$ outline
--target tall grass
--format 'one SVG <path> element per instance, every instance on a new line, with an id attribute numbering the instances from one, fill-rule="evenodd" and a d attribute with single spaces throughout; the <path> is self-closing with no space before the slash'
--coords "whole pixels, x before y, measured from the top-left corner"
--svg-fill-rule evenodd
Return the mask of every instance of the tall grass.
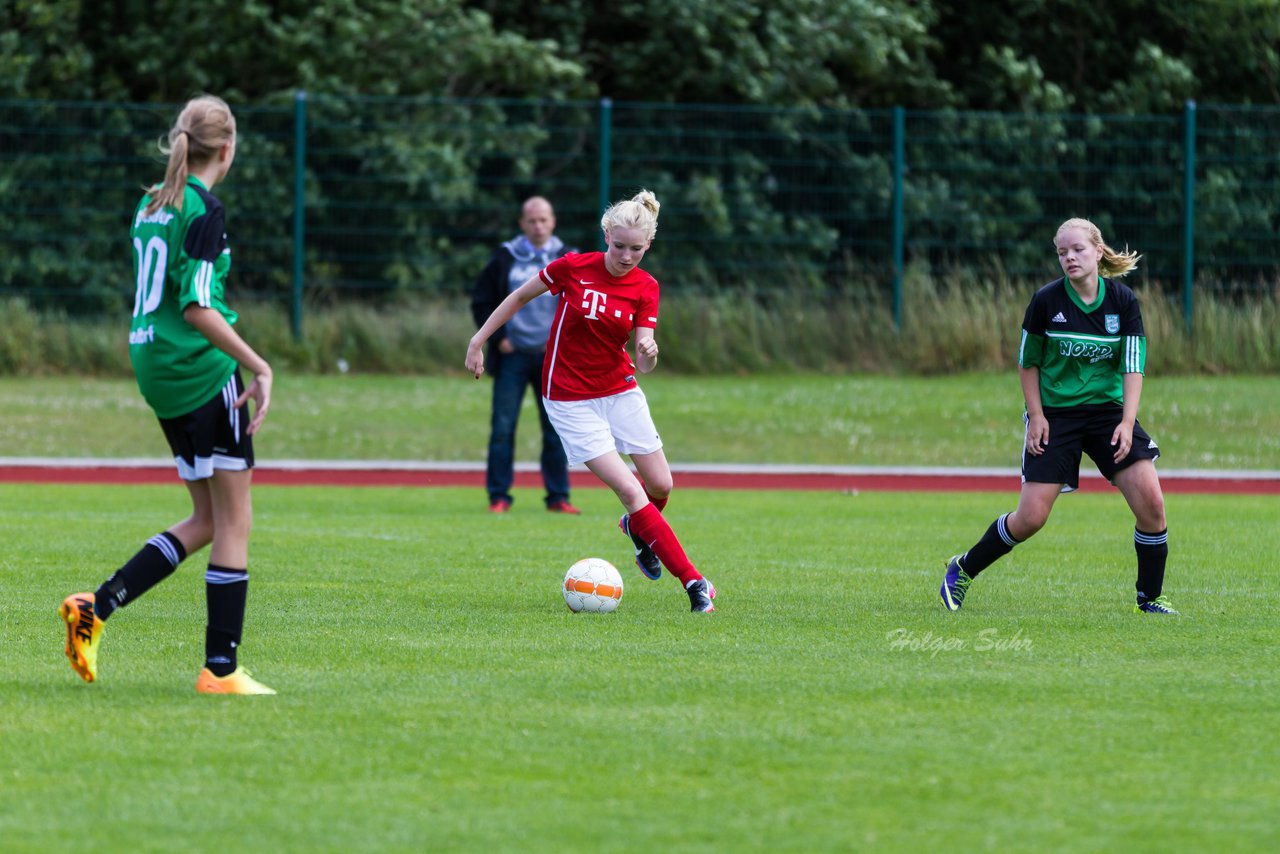
<path id="1" fill-rule="evenodd" d="M 663 305 L 660 338 L 666 370 L 693 374 L 813 371 L 832 373 L 933 374 L 1007 369 L 1015 358 L 1022 316 L 1031 292 L 999 272 L 960 272 L 942 279 L 924 270 L 911 270 L 905 278 L 901 333 L 895 326 L 890 298 L 880 290 L 856 286 L 826 293 L 809 290 L 684 292 L 669 288 Z M 241 334 L 270 359 L 295 372 L 330 373 L 347 370 L 365 373 L 436 374 L 460 371 L 466 343 L 474 328 L 465 296 L 390 305 L 345 304 L 307 309 L 302 340 L 294 340 L 285 307 L 269 303 L 238 304 Z M 1191 332 L 1186 327 L 1180 298 L 1152 290 L 1139 292 L 1149 346 L 1148 369 L 1161 374 L 1273 373 L 1280 371 L 1280 283 L 1267 290 L 1236 298 L 1204 288 L 1196 294 Z M 129 375 L 124 317 L 92 320 L 36 312 L 19 298 L 0 301 L 7 329 L 0 341 L 0 375 L 52 374 Z"/>

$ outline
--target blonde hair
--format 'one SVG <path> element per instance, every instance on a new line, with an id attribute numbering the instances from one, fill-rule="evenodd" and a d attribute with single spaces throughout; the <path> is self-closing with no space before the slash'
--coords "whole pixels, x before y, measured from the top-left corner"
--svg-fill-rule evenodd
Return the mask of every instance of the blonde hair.
<path id="1" fill-rule="evenodd" d="M 190 167 L 202 165 L 215 156 L 220 149 L 234 138 L 236 129 L 235 120 L 228 105 L 220 98 L 210 95 L 202 95 L 191 100 L 185 105 L 166 137 L 159 142 L 159 150 L 168 157 L 164 182 L 147 188 L 147 193 L 151 198 L 145 209 L 149 216 L 165 206 L 181 209 Z"/>
<path id="2" fill-rule="evenodd" d="M 1071 218 L 1064 222 L 1058 229 L 1055 236 L 1070 228 L 1078 228 L 1084 230 L 1093 244 L 1101 249 L 1101 256 L 1098 266 L 1099 274 L 1108 277 L 1122 277 L 1136 267 L 1142 255 L 1130 251 L 1118 252 L 1104 242 L 1099 228 L 1089 220 L 1082 218 Z"/>
<path id="3" fill-rule="evenodd" d="M 643 189 L 631 199 L 619 201 L 610 206 L 602 216 L 601 227 L 607 233 L 618 228 L 635 228 L 644 231 L 647 240 L 651 240 L 656 233 L 660 204 L 652 192 Z"/>

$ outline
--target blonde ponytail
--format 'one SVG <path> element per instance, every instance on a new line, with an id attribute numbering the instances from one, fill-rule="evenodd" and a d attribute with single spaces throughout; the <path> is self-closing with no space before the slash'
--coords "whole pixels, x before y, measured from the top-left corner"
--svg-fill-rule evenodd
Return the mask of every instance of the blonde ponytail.
<path id="1" fill-rule="evenodd" d="M 1120 277 L 1125 275 L 1136 267 L 1141 255 L 1132 251 L 1119 252 L 1113 249 L 1109 245 L 1102 243 L 1102 256 L 1098 265 L 1100 274 L 1107 277 Z"/>
<path id="2" fill-rule="evenodd" d="M 227 104 L 220 97 L 205 95 L 191 100 L 185 105 L 173 127 L 168 132 L 167 141 L 162 139 L 159 144 L 160 151 L 168 157 L 164 182 L 146 189 L 150 199 L 144 212 L 149 216 L 164 207 L 173 207 L 181 210 L 190 168 L 208 163 L 235 135 L 235 120 Z"/>
<path id="3" fill-rule="evenodd" d="M 167 150 L 168 160 L 163 183 L 152 186 L 147 191 L 151 198 L 144 212 L 149 216 L 164 207 L 174 207 L 181 210 L 185 187 L 189 171 L 188 166 L 188 138 L 185 131 L 180 131 Z M 160 145 L 161 152 L 166 150 L 163 141 Z"/>

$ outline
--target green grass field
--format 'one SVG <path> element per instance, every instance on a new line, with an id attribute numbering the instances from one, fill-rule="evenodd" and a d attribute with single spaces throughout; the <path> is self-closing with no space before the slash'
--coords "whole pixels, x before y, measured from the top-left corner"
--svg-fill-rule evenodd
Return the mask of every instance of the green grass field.
<path id="1" fill-rule="evenodd" d="M 814 376 L 687 377 L 658 371 L 642 381 L 671 460 L 677 463 L 778 463 L 838 465 L 977 466 L 1017 468 L 1022 441 L 1022 398 L 1015 373 L 930 377 Z M 386 459 L 483 461 L 487 445 L 491 383 L 464 377 L 307 376 L 286 373 L 277 378 L 275 397 L 267 425 L 256 443 L 259 459 Z M 1280 384 L 1274 377 L 1224 376 L 1220 377 L 1155 377 L 1146 382 L 1139 419 L 1162 446 L 1164 468 L 1280 470 Z M 163 438 L 132 380 L 97 380 L 74 377 L 0 378 L 0 456 L 166 456 Z M 536 462 L 540 440 L 530 392 L 519 426 L 520 460 Z"/>
<path id="2" fill-rule="evenodd" d="M 474 490 L 258 488 L 244 661 L 279 697 L 199 698 L 191 689 L 203 656 L 203 553 L 171 579 L 109 621 L 96 685 L 84 685 L 66 665 L 56 607 L 64 594 L 94 587 L 150 535 L 186 511 L 180 488 L 0 485 L 4 549 L 0 553 L 0 850 L 261 851 L 828 851 L 832 850 L 1271 851 L 1278 847 L 1280 677 L 1268 658 L 1277 645 L 1275 554 L 1280 547 L 1276 499 L 1171 495 L 1169 592 L 1183 618 L 1133 616 L 1131 521 L 1116 494 L 1064 496 L 1047 529 L 978 579 L 961 613 L 947 614 L 936 600 L 942 560 L 973 542 L 1011 495 L 678 492 L 667 513 L 694 558 L 721 589 L 716 615 L 691 615 L 674 581 L 648 582 L 630 565 L 611 494 L 580 489 L 581 518 L 536 513 L 532 491 L 504 518 L 480 511 Z M 585 554 L 606 557 L 623 569 L 628 588 L 616 614 L 570 615 L 557 592 L 563 568 Z"/>

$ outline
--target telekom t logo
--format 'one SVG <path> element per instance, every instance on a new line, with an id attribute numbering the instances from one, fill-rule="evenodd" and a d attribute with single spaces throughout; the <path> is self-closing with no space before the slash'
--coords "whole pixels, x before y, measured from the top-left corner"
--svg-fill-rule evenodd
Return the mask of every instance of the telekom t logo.
<path id="1" fill-rule="evenodd" d="M 598 319 L 597 311 L 605 307 L 607 294 L 591 289 L 584 289 L 584 299 L 582 303 L 582 308 L 587 309 L 586 319 Z"/>

